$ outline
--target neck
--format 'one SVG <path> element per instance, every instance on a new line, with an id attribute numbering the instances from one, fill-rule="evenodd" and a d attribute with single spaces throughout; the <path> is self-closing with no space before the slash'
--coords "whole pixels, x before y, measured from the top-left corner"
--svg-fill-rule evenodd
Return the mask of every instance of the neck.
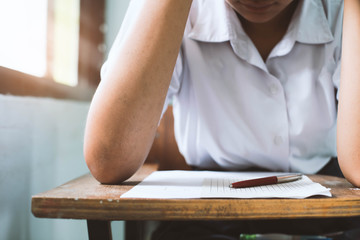
<path id="1" fill-rule="evenodd" d="M 241 16 L 239 14 L 238 17 L 243 27 L 245 32 L 250 36 L 267 36 L 272 35 L 275 33 L 281 33 L 285 34 L 294 12 L 298 4 L 298 0 L 294 0 L 290 5 L 285 8 L 282 12 L 269 21 L 262 23 L 256 23 L 248 21 Z"/>
<path id="2" fill-rule="evenodd" d="M 281 40 L 285 34 L 294 12 L 298 4 L 298 0 L 294 0 L 290 5 L 279 14 L 275 17 L 269 21 L 264 23 L 256 23 L 250 22 L 243 18 L 242 16 L 238 15 L 244 30 L 252 41 L 257 49 L 263 60 L 265 62 L 269 55 L 272 50 Z"/>

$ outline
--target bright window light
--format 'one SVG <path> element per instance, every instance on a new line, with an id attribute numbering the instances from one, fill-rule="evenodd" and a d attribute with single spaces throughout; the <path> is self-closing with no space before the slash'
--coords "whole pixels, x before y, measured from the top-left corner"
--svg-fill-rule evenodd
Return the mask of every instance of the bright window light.
<path id="1" fill-rule="evenodd" d="M 12 69 L 39 77 L 46 77 L 60 83 L 71 86 L 76 86 L 78 83 L 78 63 L 79 41 L 80 9 L 80 0 L 0 0 L 0 27 L 1 31 L 0 58 L 0 66 Z M 49 14 L 48 1 L 51 1 L 51 9 Z"/>
<path id="2" fill-rule="evenodd" d="M 0 0 L 0 25 L 1 33 L 0 56 L 0 66 L 9 68 L 40 77 L 44 76 L 46 72 L 46 67 L 47 55 L 46 51 L 47 47 L 47 0 Z"/>
<path id="3" fill-rule="evenodd" d="M 78 63 L 79 41 L 80 9 L 80 0 L 54 0 L 54 20 L 53 65 L 53 77 L 56 82 L 72 86 L 76 86 L 78 82 Z"/>

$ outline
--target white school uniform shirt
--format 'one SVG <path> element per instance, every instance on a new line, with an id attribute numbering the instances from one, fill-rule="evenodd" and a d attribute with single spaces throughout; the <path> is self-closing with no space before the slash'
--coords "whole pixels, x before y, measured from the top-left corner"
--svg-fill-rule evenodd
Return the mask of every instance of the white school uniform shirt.
<path id="1" fill-rule="evenodd" d="M 164 112 L 168 103 L 172 101 L 175 124 L 175 136 L 180 150 L 188 164 L 199 168 L 210 169 L 240 170 L 256 167 L 264 168 L 273 171 L 290 171 L 308 173 L 314 173 L 321 169 L 336 154 L 336 119 L 337 115 L 335 89 L 339 87 L 340 75 L 341 41 L 343 6 L 342 0 L 300 0 L 286 34 L 274 48 L 265 62 L 250 39 L 245 33 L 235 12 L 224 0 L 194 0 L 186 27 L 182 44 L 165 103 Z M 114 43 L 107 62 L 115 61 L 115 56 L 123 38 L 138 13 L 143 0 L 132 0 L 128 9 L 124 23 Z M 106 62 L 102 70 L 102 75 L 106 73 Z"/>

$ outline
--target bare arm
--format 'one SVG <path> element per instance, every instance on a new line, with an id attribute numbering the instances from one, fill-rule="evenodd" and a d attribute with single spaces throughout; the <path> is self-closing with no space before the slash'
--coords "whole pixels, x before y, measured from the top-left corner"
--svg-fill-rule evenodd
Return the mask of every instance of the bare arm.
<path id="1" fill-rule="evenodd" d="M 116 53 L 116 60 L 114 64 L 108 66 L 106 75 L 102 80 L 96 92 L 90 107 L 85 133 L 84 153 L 86 162 L 91 172 L 100 182 L 107 183 L 121 182 L 130 177 L 144 162 L 152 144 L 174 67 L 181 43 L 186 22 L 192 0 L 169 0 L 153 1 L 144 1 L 138 18 L 121 45 L 120 51 Z"/>
<path id="2" fill-rule="evenodd" d="M 344 175 L 350 182 L 356 186 L 360 186 L 360 1 L 356 0 L 345 0 L 344 13 L 342 55 L 341 77 L 339 97 L 338 118 L 337 140 L 338 156 L 340 166 Z"/>

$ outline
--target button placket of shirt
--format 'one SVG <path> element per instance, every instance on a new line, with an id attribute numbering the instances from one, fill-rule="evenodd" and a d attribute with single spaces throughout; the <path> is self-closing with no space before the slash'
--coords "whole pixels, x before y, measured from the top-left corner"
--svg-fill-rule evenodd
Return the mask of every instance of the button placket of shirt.
<path id="1" fill-rule="evenodd" d="M 284 97 L 284 89 L 282 84 L 280 80 L 275 76 L 269 73 L 267 73 L 269 77 L 269 81 L 266 83 L 268 88 L 268 92 L 269 92 L 271 97 L 276 97 L 274 96 L 282 97 L 280 96 Z M 285 98 L 282 99 L 285 100 Z M 280 94 L 283 93 L 282 95 Z"/>
<path id="2" fill-rule="evenodd" d="M 288 123 L 284 123 L 281 131 L 278 129 L 277 133 L 274 133 L 273 138 L 273 142 L 272 142 L 277 159 L 277 161 L 281 162 L 281 164 L 284 168 L 283 169 L 284 171 L 288 171 L 289 165 L 289 154 L 290 148 L 288 136 Z"/>
<path id="3" fill-rule="evenodd" d="M 278 78 L 282 76 L 282 74 L 280 74 L 276 68 L 274 70 L 275 59 L 271 58 L 269 58 L 266 62 L 267 69 L 271 79 L 271 82 L 269 83 L 268 84 L 269 91 L 272 96 L 274 96 L 278 94 L 282 91 L 285 91 L 283 90 L 283 86 L 281 80 L 281 79 Z M 275 74 L 274 72 L 275 70 Z"/>
<path id="4" fill-rule="evenodd" d="M 274 110 L 278 113 L 274 113 L 277 117 L 276 123 L 273 123 L 278 127 L 274 127 L 272 142 L 273 146 L 278 150 L 275 150 L 279 161 L 283 162 L 286 166 L 284 170 L 286 171 L 288 167 L 289 141 L 288 137 L 289 135 L 289 125 L 287 111 L 287 104 L 285 96 L 285 91 L 281 82 L 278 78 L 274 76 L 269 73 L 269 78 L 267 84 L 270 99 L 271 98 L 276 99 L 277 104 L 274 106 Z"/>
<path id="5" fill-rule="evenodd" d="M 280 146 L 284 141 L 285 140 L 281 137 L 283 136 L 277 135 L 274 137 L 274 143 L 276 146 Z"/>
<path id="6" fill-rule="evenodd" d="M 286 142 L 286 138 L 284 138 L 288 132 L 288 127 L 287 110 L 285 97 L 282 95 L 278 93 L 281 92 L 282 88 L 275 84 L 271 84 L 269 88 L 270 93 L 275 97 L 275 95 L 279 95 L 275 98 L 282 98 L 281 101 L 284 104 L 280 104 L 278 107 L 282 109 L 280 110 L 282 114 L 281 119 L 280 121 L 283 122 L 282 126 L 284 127 L 280 129 L 279 130 L 278 128 L 279 132 L 275 133 L 273 139 L 273 144 L 278 147 L 286 147 L 282 145 Z M 285 117 L 287 119 L 284 119 L 284 115 Z"/>
<path id="7" fill-rule="evenodd" d="M 282 109 L 282 112 L 285 111 L 287 117 L 287 106 L 283 88 L 279 80 L 277 79 L 273 79 L 273 81 L 268 85 L 269 91 L 272 97 L 278 99 L 283 103 L 279 107 L 284 108 L 286 109 Z M 278 133 L 280 134 L 276 134 L 273 139 L 273 143 L 277 146 L 281 146 L 284 142 L 283 133 Z M 287 121 L 287 119 L 286 117 L 286 123 Z M 287 126 L 288 124 L 288 123 L 285 125 Z M 282 93 L 284 93 L 283 94 L 279 94 Z M 288 131 L 288 130 L 289 129 L 285 130 Z"/>
<path id="8" fill-rule="evenodd" d="M 272 96 L 273 94 L 273 96 L 279 93 L 279 88 L 277 84 L 274 83 L 270 84 L 269 89 L 269 90 Z"/>

